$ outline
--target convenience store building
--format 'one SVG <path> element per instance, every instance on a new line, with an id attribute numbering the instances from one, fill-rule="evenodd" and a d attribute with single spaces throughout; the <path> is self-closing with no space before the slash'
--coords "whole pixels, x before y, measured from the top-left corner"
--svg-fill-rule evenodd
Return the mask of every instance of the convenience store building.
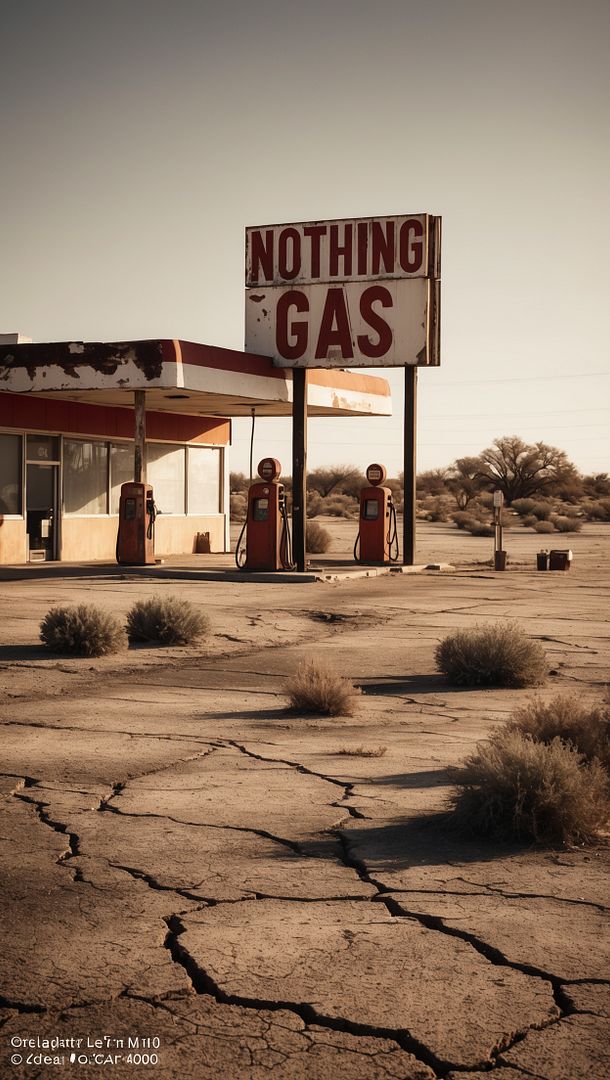
<path id="1" fill-rule="evenodd" d="M 147 480 L 152 484 L 158 509 L 155 546 L 157 555 L 195 552 L 198 534 L 208 534 L 210 552 L 229 552 L 229 453 L 232 416 L 290 416 L 292 398 L 292 372 L 273 366 L 269 357 L 171 338 L 120 342 L 58 342 L 33 344 L 14 335 L 0 335 L 0 564 L 16 564 L 37 560 L 89 561 L 114 559 L 120 487 L 134 476 L 134 398 L 137 391 L 145 393 Z M 310 370 L 308 397 L 309 416 L 391 415 L 389 383 L 381 378 L 343 370 Z"/>

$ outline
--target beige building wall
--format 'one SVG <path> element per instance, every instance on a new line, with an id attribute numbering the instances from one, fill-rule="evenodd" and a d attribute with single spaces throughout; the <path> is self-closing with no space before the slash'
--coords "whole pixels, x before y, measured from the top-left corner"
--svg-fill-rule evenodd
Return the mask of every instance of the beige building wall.
<path id="1" fill-rule="evenodd" d="M 0 516 L 0 564 L 20 564 L 27 561 L 25 518 L 9 518 Z"/>
<path id="2" fill-rule="evenodd" d="M 88 517 L 64 516 L 62 522 L 61 561 L 71 562 L 115 559 L 118 524 L 118 516 L 93 516 Z M 209 533 L 211 552 L 224 552 L 224 514 L 198 516 L 160 515 L 155 522 L 155 555 L 194 553 L 197 533 Z M 1 556 L 1 562 L 25 562 L 25 541 L 22 555 L 12 560 Z"/>
<path id="3" fill-rule="evenodd" d="M 187 516 L 161 515 L 156 519 L 155 528 L 155 551 L 157 555 L 185 553 L 191 553 L 195 552 L 197 533 L 209 533 L 210 543 L 210 551 L 214 553 L 225 552 L 225 517 L 222 513 L 215 515 Z"/>

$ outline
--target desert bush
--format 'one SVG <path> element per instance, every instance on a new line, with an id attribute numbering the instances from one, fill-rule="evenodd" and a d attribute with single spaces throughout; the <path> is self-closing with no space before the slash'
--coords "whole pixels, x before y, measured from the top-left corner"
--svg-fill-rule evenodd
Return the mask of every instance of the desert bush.
<path id="1" fill-rule="evenodd" d="M 313 554 L 319 554 L 327 552 L 332 542 L 331 534 L 323 527 L 316 522 L 308 521 L 306 528 L 306 543 L 307 551 Z"/>
<path id="2" fill-rule="evenodd" d="M 555 527 L 551 521 L 543 520 L 538 520 L 534 527 L 535 531 L 540 534 L 550 534 L 555 532 Z"/>
<path id="3" fill-rule="evenodd" d="M 319 513 L 330 516 L 349 518 L 353 517 L 358 511 L 358 501 L 349 496 L 339 494 L 320 499 L 320 508 Z"/>
<path id="4" fill-rule="evenodd" d="M 601 521 L 605 522 L 610 521 L 610 498 L 603 498 L 595 500 L 586 500 L 581 504 L 581 508 L 586 519 L 590 521 Z"/>
<path id="5" fill-rule="evenodd" d="M 536 504 L 536 500 L 529 498 L 523 498 L 519 499 L 514 499 L 510 506 L 521 516 L 531 515 L 533 512 Z"/>
<path id="6" fill-rule="evenodd" d="M 563 515 L 558 515 L 553 517 L 552 522 L 556 530 L 561 533 L 574 533 L 582 531 L 583 524 L 581 520 L 573 516 Z"/>
<path id="7" fill-rule="evenodd" d="M 127 644 L 124 629 L 116 617 L 109 612 L 90 604 L 81 604 L 51 608 L 40 625 L 40 638 L 49 649 L 56 653 L 89 657 L 98 657 L 115 652 Z"/>
<path id="8" fill-rule="evenodd" d="M 318 492 L 314 491 L 307 491 L 307 514 L 308 518 L 313 518 L 319 515 L 322 510 L 322 499 Z"/>
<path id="9" fill-rule="evenodd" d="M 456 505 L 450 497 L 443 495 L 437 496 L 428 496 L 422 502 L 421 508 L 426 516 L 427 520 L 435 522 L 444 522 L 448 521 L 453 508 Z"/>
<path id="10" fill-rule="evenodd" d="M 248 490 L 251 481 L 246 476 L 243 472 L 230 472 L 230 490 L 231 494 L 238 493 L 246 494 Z"/>
<path id="11" fill-rule="evenodd" d="M 457 511 L 452 514 L 451 518 L 458 528 L 464 530 L 476 523 L 476 518 L 467 511 Z"/>
<path id="12" fill-rule="evenodd" d="M 537 685 L 544 681 L 546 670 L 546 656 L 540 643 L 527 636 L 519 626 L 511 622 L 478 625 L 472 629 L 453 632 L 440 642 L 435 651 L 437 667 L 455 685 L 475 686 L 494 685 L 505 687 L 521 687 Z"/>
<path id="13" fill-rule="evenodd" d="M 494 535 L 494 526 L 490 523 L 478 520 L 476 520 L 471 524 L 466 526 L 466 529 L 471 535 L 479 537 L 489 537 Z"/>
<path id="14" fill-rule="evenodd" d="M 209 628 L 209 622 L 206 616 L 189 601 L 171 595 L 166 597 L 154 596 L 148 600 L 136 602 L 128 612 L 126 626 L 130 641 L 152 642 L 164 645 L 184 645 L 193 643 L 206 633 Z"/>
<path id="15" fill-rule="evenodd" d="M 338 755 L 362 757 L 372 757 L 377 758 L 385 755 L 388 749 L 386 745 L 380 745 L 376 747 L 367 747 L 360 745 L 361 746 L 339 748 L 334 752 Z"/>
<path id="16" fill-rule="evenodd" d="M 610 807 L 608 776 L 597 760 L 587 765 L 575 748 L 556 738 L 547 745 L 520 731 L 500 731 L 487 744 L 480 744 L 460 769 L 450 769 L 450 778 L 456 787 L 450 799 L 453 822 L 463 831 L 496 839 L 532 841 L 539 843 L 580 843 L 591 841 L 607 823 Z"/>
<path id="17" fill-rule="evenodd" d="M 286 684 L 286 689 L 292 708 L 300 712 L 331 715 L 352 715 L 355 709 L 360 691 L 347 680 L 338 675 L 332 668 L 323 661 L 309 659 L 300 663 L 295 673 Z"/>
<path id="18" fill-rule="evenodd" d="M 600 473 L 598 474 L 590 474 L 583 477 L 583 490 L 585 495 L 594 499 L 603 498 L 605 497 L 610 498 L 610 477 L 608 473 Z"/>
<path id="19" fill-rule="evenodd" d="M 570 744 L 589 762 L 596 758 L 610 771 L 610 707 L 594 707 L 583 704 L 574 695 L 559 695 L 547 704 L 538 699 L 534 699 L 516 710 L 507 726 L 511 730 L 517 730 L 547 744 L 557 737 Z"/>
<path id="20" fill-rule="evenodd" d="M 243 494 L 238 493 L 230 495 L 230 515 L 233 520 L 240 521 L 245 520 L 247 509 L 247 499 Z"/>
<path id="21" fill-rule="evenodd" d="M 522 517 L 522 525 L 527 528 L 534 528 L 538 524 L 538 520 L 536 516 L 532 514 L 528 514 Z"/>
<path id="22" fill-rule="evenodd" d="M 530 512 L 537 517 L 539 521 L 549 520 L 554 509 L 553 504 L 548 501 L 536 501 Z"/>

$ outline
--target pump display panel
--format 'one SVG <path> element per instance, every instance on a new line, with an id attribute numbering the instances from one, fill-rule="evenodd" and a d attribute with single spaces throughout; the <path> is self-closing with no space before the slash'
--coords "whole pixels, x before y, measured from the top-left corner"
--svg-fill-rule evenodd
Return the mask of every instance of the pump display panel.
<path id="1" fill-rule="evenodd" d="M 257 498 L 254 500 L 253 511 L 253 521 L 267 521 L 269 514 L 269 498 Z"/>
<path id="2" fill-rule="evenodd" d="M 377 520 L 379 516 L 379 502 L 375 499 L 365 499 L 364 514 L 364 520 Z"/>

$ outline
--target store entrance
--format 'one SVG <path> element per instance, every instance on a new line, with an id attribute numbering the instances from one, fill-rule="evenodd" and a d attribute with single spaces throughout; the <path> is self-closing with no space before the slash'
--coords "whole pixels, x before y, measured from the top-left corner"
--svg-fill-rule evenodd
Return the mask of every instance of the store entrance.
<path id="1" fill-rule="evenodd" d="M 28 540 L 29 561 L 55 560 L 57 556 L 56 533 L 58 470 L 58 465 L 27 464 L 26 524 Z"/>

